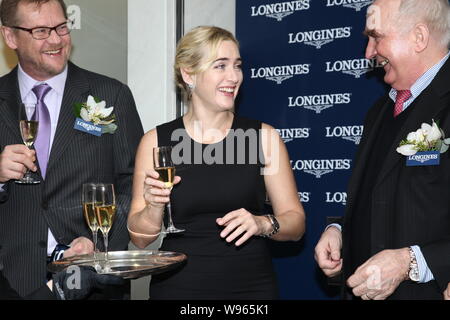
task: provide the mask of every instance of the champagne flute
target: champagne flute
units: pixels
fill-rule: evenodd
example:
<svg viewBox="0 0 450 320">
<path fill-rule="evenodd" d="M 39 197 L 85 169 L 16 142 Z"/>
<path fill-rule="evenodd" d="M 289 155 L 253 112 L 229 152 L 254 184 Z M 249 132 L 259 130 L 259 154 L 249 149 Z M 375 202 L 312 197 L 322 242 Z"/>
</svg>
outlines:
<svg viewBox="0 0 450 320">
<path fill-rule="evenodd" d="M 93 183 L 86 183 L 88 184 L 83 184 L 82 189 L 82 198 L 83 210 L 84 216 L 93 236 L 94 250 L 93 256 L 95 269 L 98 269 L 97 256 L 97 244 L 99 224 L 98 225 L 95 209 L 97 190 L 98 185 Z"/>
<path fill-rule="evenodd" d="M 153 148 L 153 156 L 154 168 L 156 172 L 158 172 L 159 176 L 158 180 L 164 182 L 166 188 L 171 190 L 173 187 L 173 183 L 175 175 L 175 167 L 172 160 L 171 155 L 172 151 L 172 147 L 168 146 L 162 146 Z M 184 229 L 179 229 L 175 227 L 172 220 L 170 198 L 169 203 L 166 205 L 168 214 L 168 225 L 164 233 L 177 233 L 185 231 Z"/>
<path fill-rule="evenodd" d="M 116 209 L 116 205 L 114 188 L 114 184 L 98 184 L 96 188 L 96 198 L 94 206 L 98 225 L 103 235 L 104 240 L 105 252 L 105 257 L 104 266 L 101 272 L 110 272 L 111 270 L 108 263 L 108 234 L 112 226 L 114 220 Z"/>
<path fill-rule="evenodd" d="M 38 132 L 39 116 L 34 103 L 23 103 L 19 105 L 19 125 L 22 138 L 24 144 L 30 149 L 31 149 L 36 139 Z M 27 168 L 26 172 L 23 178 L 15 181 L 16 183 L 21 184 L 39 184 L 41 181 L 32 177 L 31 171 Z"/>
</svg>

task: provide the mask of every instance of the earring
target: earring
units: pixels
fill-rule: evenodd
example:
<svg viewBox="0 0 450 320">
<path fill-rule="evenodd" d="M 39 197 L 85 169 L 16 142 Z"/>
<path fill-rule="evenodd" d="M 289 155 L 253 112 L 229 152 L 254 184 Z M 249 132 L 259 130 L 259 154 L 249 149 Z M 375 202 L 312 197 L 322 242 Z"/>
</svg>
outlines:
<svg viewBox="0 0 450 320">
<path fill-rule="evenodd" d="M 192 91 L 196 88 L 195 87 L 194 84 L 187 83 L 187 85 L 191 92 Z"/>
</svg>

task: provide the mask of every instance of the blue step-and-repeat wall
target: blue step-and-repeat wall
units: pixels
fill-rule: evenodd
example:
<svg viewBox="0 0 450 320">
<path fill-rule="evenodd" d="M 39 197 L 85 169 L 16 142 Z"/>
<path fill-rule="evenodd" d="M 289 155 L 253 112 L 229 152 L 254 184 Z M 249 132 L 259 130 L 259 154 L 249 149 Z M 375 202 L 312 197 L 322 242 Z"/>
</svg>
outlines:
<svg viewBox="0 0 450 320">
<path fill-rule="evenodd" d="M 300 0 L 296 1 L 252 0 L 236 0 L 236 36 L 240 42 L 243 61 L 244 80 L 237 106 L 240 115 L 261 120 L 277 128 L 288 149 L 297 183 L 298 191 L 307 215 L 307 232 L 300 242 L 273 243 L 274 262 L 279 281 L 281 299 L 338 299 L 338 287 L 329 286 L 325 277 L 318 268 L 314 259 L 314 248 L 325 227 L 327 216 L 343 216 L 346 203 L 346 189 L 353 165 L 353 158 L 362 134 L 364 117 L 367 111 L 386 90 L 382 80 L 383 70 L 375 61 L 365 59 L 365 49 L 368 39 L 363 35 L 366 11 L 372 0 Z"/>
</svg>

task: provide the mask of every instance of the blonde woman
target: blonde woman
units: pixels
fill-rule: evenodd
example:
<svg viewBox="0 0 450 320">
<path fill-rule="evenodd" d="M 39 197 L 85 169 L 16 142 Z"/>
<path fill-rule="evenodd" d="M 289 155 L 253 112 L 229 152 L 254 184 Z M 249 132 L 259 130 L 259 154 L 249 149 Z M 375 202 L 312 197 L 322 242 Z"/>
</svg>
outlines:
<svg viewBox="0 0 450 320">
<path fill-rule="evenodd" d="M 183 117 L 157 127 L 146 134 L 140 144 L 136 161 L 132 202 L 128 225 L 132 242 L 142 249 L 155 240 L 161 231 L 165 206 L 170 197 L 174 224 L 185 232 L 166 235 L 161 250 L 182 252 L 188 255 L 187 263 L 177 270 L 152 277 L 150 299 L 277 299 L 277 285 L 268 248 L 268 239 L 279 241 L 296 241 L 302 237 L 305 227 L 305 215 L 297 193 L 296 185 L 285 146 L 273 128 L 261 122 L 238 117 L 234 114 L 235 100 L 243 80 L 238 42 L 230 32 L 216 27 L 197 27 L 183 37 L 176 48 L 175 74 L 177 85 L 185 92 L 189 107 L 188 112 Z M 177 176 L 172 190 L 166 189 L 153 168 L 152 151 L 154 147 L 168 145 L 174 148 L 173 156 L 177 159 Z M 266 191 L 273 205 L 274 215 L 269 215 L 264 206 Z"/>
</svg>

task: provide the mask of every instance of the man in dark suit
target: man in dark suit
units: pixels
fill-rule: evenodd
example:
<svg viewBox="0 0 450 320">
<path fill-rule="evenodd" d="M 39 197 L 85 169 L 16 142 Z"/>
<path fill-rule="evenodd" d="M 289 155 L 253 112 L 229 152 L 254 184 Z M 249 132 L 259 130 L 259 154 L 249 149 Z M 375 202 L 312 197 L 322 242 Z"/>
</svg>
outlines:
<svg viewBox="0 0 450 320">
<path fill-rule="evenodd" d="M 364 299 L 443 299 L 450 277 L 450 151 L 440 153 L 440 165 L 418 166 L 409 166 L 399 147 L 401 140 L 425 141 L 432 131 L 421 123 L 432 124 L 433 120 L 437 122 L 445 134 L 450 135 L 450 66 L 448 46 L 450 41 L 450 8 L 447 0 L 376 0 L 368 10 L 366 32 L 369 39 L 366 54 L 367 59 L 376 58 L 384 67 L 385 73 L 384 80 L 391 88 L 390 92 L 382 98 L 371 108 L 366 116 L 364 134 L 358 150 L 348 192 L 348 202 L 341 233 L 341 225 L 332 225 L 328 227 L 317 244 L 315 257 L 324 273 L 331 277 L 341 273 L 349 289 L 346 293 Z M 416 131 L 420 128 L 424 129 L 414 137 L 408 133 Z"/>
<path fill-rule="evenodd" d="M 0 202 L 0 268 L 20 295 L 24 296 L 45 284 L 47 259 L 57 244 L 68 245 L 74 240 L 83 241 L 83 237 L 90 237 L 90 232 L 83 217 L 81 202 L 81 188 L 83 183 L 94 182 L 113 183 L 115 187 L 117 207 L 115 219 L 109 238 L 110 250 L 126 250 L 129 240 L 126 224 L 129 206 L 135 153 L 143 131 L 132 95 L 128 87 L 118 81 L 80 68 L 69 61 L 71 42 L 64 0 L 3 0 L 0 7 L 0 15 L 2 22 L 2 33 L 7 45 L 17 53 L 19 64 L 14 70 L 0 79 Z M 97 136 L 75 129 L 74 104 L 87 102 L 89 95 L 106 102 L 106 107 L 113 107 L 116 129 L 114 133 L 107 133 Z M 38 140 L 46 138 L 43 149 L 36 146 L 37 152 L 29 150 L 23 145 L 18 122 L 19 106 L 22 101 L 37 103 L 36 108 L 46 106 L 40 115 Z M 23 176 L 28 167 L 42 182 L 36 185 L 20 185 L 13 182 Z M 42 119 L 44 112 L 49 120 L 47 126 Z"/>
</svg>

